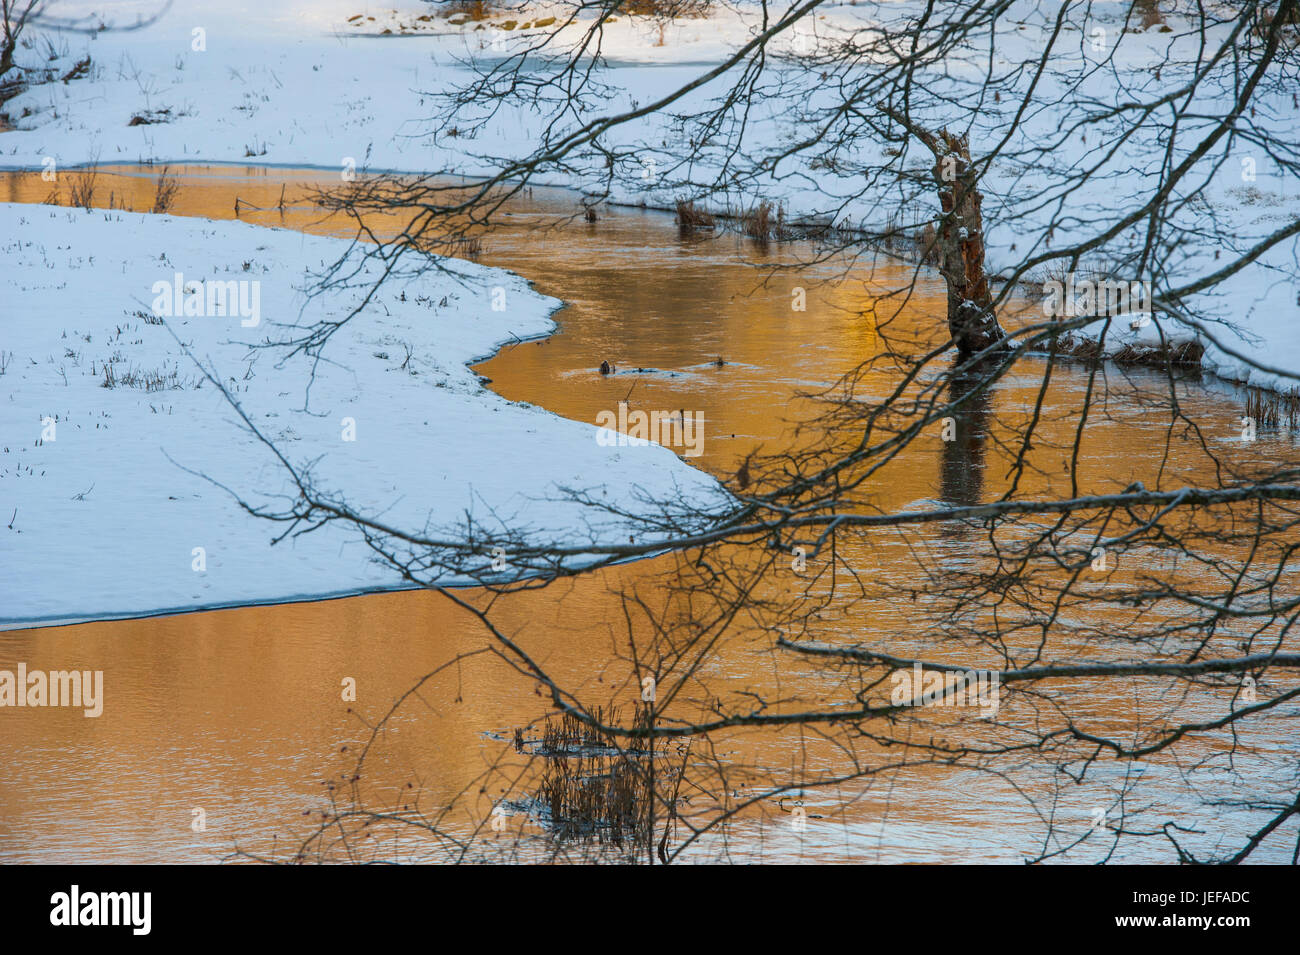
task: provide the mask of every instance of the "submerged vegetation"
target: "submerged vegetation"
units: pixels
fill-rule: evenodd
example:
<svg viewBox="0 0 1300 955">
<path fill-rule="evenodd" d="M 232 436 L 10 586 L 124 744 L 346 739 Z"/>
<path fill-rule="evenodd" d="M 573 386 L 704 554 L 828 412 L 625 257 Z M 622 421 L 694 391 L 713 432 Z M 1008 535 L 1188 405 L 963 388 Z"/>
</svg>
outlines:
<svg viewBox="0 0 1300 955">
<path fill-rule="evenodd" d="M 530 747 L 519 730 L 515 735 L 516 751 L 530 751 L 544 761 L 534 796 L 520 804 L 554 840 L 562 843 L 585 842 L 611 846 L 633 856 L 646 851 L 654 825 L 654 754 L 649 750 L 632 747 L 567 711 L 546 720 L 540 741 Z M 651 707 L 639 707 L 629 723 L 635 730 L 648 733 L 654 721 Z M 593 713 L 600 724 L 623 725 L 619 707 Z"/>
</svg>

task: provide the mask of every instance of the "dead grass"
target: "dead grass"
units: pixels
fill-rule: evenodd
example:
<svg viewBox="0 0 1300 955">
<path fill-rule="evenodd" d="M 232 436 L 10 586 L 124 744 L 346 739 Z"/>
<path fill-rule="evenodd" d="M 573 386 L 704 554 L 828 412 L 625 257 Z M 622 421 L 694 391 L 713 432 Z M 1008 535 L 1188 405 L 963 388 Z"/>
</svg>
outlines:
<svg viewBox="0 0 1300 955">
<path fill-rule="evenodd" d="M 548 719 L 537 739 L 527 740 L 522 730 L 514 730 L 514 748 L 544 760 L 541 777 L 526 808 L 554 840 L 613 849 L 627 861 L 649 850 L 654 829 L 676 818 L 677 795 L 691 747 L 677 748 L 678 757 L 669 760 L 649 743 L 640 746 L 624 737 L 612 738 L 566 712 Z M 617 707 L 592 710 L 591 715 L 599 724 L 629 726 Z M 637 706 L 631 715 L 630 728 L 648 730 L 654 725 L 651 707 Z M 652 787 L 658 781 L 660 818 L 654 819 Z"/>
<path fill-rule="evenodd" d="M 650 842 L 650 764 L 653 758 L 649 752 L 617 747 L 614 741 L 566 712 L 557 720 L 548 720 L 536 753 L 547 760 L 537 792 L 542 817 L 553 836 L 558 840 L 592 842 L 621 849 L 643 847 Z M 617 707 L 608 712 L 594 711 L 592 715 L 602 723 L 616 724 L 620 721 Z M 633 726 L 649 728 L 649 709 L 638 709 Z M 522 734 L 516 733 L 516 748 L 522 748 Z"/>
<path fill-rule="evenodd" d="M 538 792 L 538 798 L 547 814 L 548 826 L 555 838 L 564 841 L 592 841 L 617 847 L 646 845 L 649 840 L 649 821 L 643 807 L 648 805 L 650 798 L 646 773 L 631 758 L 577 757 L 550 760 Z"/>
<path fill-rule="evenodd" d="M 741 230 L 747 235 L 761 242 L 767 242 L 771 227 L 771 203 L 764 201 L 741 215 Z"/>
<path fill-rule="evenodd" d="M 71 175 L 70 204 L 88 211 L 92 209 L 96 189 L 97 167 L 92 165 L 86 170 Z"/>
<path fill-rule="evenodd" d="M 490 18 L 493 14 L 492 4 L 483 0 L 455 0 L 445 4 L 441 15 L 448 18 L 458 15 L 464 15 L 471 21 L 480 21 Z"/>
<path fill-rule="evenodd" d="M 707 16 L 713 0 L 625 0 L 619 7 L 617 12 L 626 15 L 652 17 L 667 19 L 676 18 L 701 18 Z"/>
<path fill-rule="evenodd" d="M 180 184 L 179 179 L 170 173 L 170 167 L 164 165 L 155 182 L 155 192 L 151 212 L 155 214 L 165 214 L 171 209 L 180 190 Z"/>
<path fill-rule="evenodd" d="M 164 371 L 160 370 L 152 371 L 137 369 L 129 369 L 124 372 L 119 372 L 116 361 L 103 361 L 103 380 L 100 386 L 111 390 L 120 387 L 137 388 L 147 393 L 184 388 L 184 383 L 180 380 L 178 370 Z"/>
<path fill-rule="evenodd" d="M 776 206 L 765 200 L 739 216 L 743 233 L 758 242 L 765 243 L 771 240 L 783 241 L 791 237 L 786 226 L 784 206 Z"/>
<path fill-rule="evenodd" d="M 155 315 L 151 312 L 139 309 L 128 314 L 142 321 L 146 324 L 155 325 L 162 325 L 165 323 L 162 317 Z"/>
<path fill-rule="evenodd" d="M 481 236 L 457 236 L 450 241 L 450 255 L 471 258 L 476 258 L 482 253 L 483 245 Z"/>
<path fill-rule="evenodd" d="M 541 739 L 533 749 L 539 755 L 550 757 L 609 754 L 617 751 L 608 737 L 566 711 L 558 719 L 550 718 L 543 728 Z M 623 718 L 619 708 L 613 707 L 607 711 L 600 707 L 595 707 L 591 714 L 598 722 L 608 725 L 618 725 Z M 522 732 L 516 732 L 516 749 L 522 751 L 524 747 Z M 644 720 L 638 713 L 637 726 L 646 725 Z M 636 751 L 636 755 L 647 755 L 649 751 Z"/>
<path fill-rule="evenodd" d="M 1258 426 L 1274 428 L 1285 426 L 1294 430 L 1300 423 L 1300 390 L 1284 392 L 1269 391 L 1257 388 L 1248 388 L 1246 398 L 1246 416 L 1254 420 Z"/>
<path fill-rule="evenodd" d="M 678 225 L 682 230 L 693 229 L 714 229 L 716 222 L 714 216 L 696 205 L 691 201 L 678 199 L 676 203 L 676 209 Z"/>
<path fill-rule="evenodd" d="M 712 214 L 691 200 L 677 199 L 676 204 L 676 217 L 679 227 L 684 233 L 691 230 L 714 229 L 724 226 L 730 230 L 737 230 L 760 244 L 826 237 L 837 233 L 848 234 L 852 231 L 838 228 L 830 217 L 788 220 L 783 206 L 764 200 L 738 214 L 727 212 Z"/>
</svg>

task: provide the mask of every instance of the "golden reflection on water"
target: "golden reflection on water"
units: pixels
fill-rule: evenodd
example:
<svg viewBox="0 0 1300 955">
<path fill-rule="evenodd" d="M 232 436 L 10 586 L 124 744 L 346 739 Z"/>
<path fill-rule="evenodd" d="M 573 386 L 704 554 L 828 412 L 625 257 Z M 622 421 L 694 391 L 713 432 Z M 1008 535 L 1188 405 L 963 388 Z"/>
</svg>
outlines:
<svg viewBox="0 0 1300 955">
<path fill-rule="evenodd" d="M 98 720 L 65 710 L 9 709 L 0 719 L 6 769 L 0 780 L 0 861 L 199 861 L 221 858 L 235 846 L 264 854 L 296 843 L 323 802 L 322 781 L 346 772 L 367 727 L 426 672 L 490 642 L 476 619 L 437 594 L 411 592 L 0 633 L 0 666 L 104 670 L 108 703 Z M 633 409 L 703 411 L 706 423 L 704 453 L 689 462 L 729 480 L 743 456 L 760 445 L 773 451 L 792 439 L 785 421 L 807 418 L 810 407 L 796 395 L 822 389 L 882 347 L 869 312 L 872 287 L 905 281 L 910 269 L 885 263 L 870 281 L 861 267 L 845 281 L 834 263 L 765 279 L 750 264 L 793 262 L 807 246 L 758 248 L 740 237 L 683 238 L 664 214 L 624 209 L 603 210 L 600 221 L 538 231 L 542 218 L 576 211 L 570 196 L 542 191 L 511 204 L 510 214 L 485 240 L 481 262 L 516 270 L 570 305 L 556 316 L 561 330 L 548 339 L 509 346 L 478 367 L 499 393 L 587 423 L 625 399 Z M 841 792 L 821 809 L 840 823 L 830 835 L 740 828 L 746 851 L 765 845 L 767 858 L 1015 860 L 1027 819 L 1016 795 L 993 779 L 958 782 L 941 772 L 913 769 Z M 482 654 L 441 675 L 392 724 L 367 771 L 373 792 L 385 799 L 412 787 L 423 807 L 448 805 L 500 758 L 510 734 L 548 712 L 534 685 L 494 655 Z M 558 676 L 595 693 L 635 701 L 637 682 L 626 657 L 627 636 L 614 591 L 676 572 L 670 555 L 501 599 L 495 612 L 499 624 Z M 990 435 L 946 446 L 937 436 L 917 442 L 869 488 L 873 504 L 892 509 L 923 499 L 978 500 L 999 492 L 1007 479 L 995 438 L 1032 409 L 1042 365 L 1029 360 L 974 414 L 984 419 Z M 230 219 L 238 206 L 245 222 L 350 236 L 349 224 L 303 202 L 301 183 L 334 186 L 334 178 L 311 170 L 196 167 L 177 169 L 183 184 L 172 214 Z M 1083 489 L 1115 490 L 1139 479 L 1154 487 L 1168 430 L 1164 415 L 1112 395 L 1081 441 Z M 736 764 L 783 765 L 795 757 L 831 766 L 835 754 L 798 733 L 727 734 Z M 778 668 L 757 644 L 720 663 L 713 691 L 778 693 Z M 98 201 L 147 210 L 153 198 L 153 170 L 100 170 Z M 884 533 L 850 556 L 867 575 L 910 573 L 915 557 L 897 538 Z M 1210 433 L 1228 434 L 1241 410 L 1234 400 L 1194 384 L 1179 398 Z M 924 280 L 897 320 L 919 339 L 945 309 L 941 283 Z M 829 626 L 848 634 L 908 634 L 907 607 L 888 604 Z M 1066 463 L 1047 452 L 1021 483 L 1022 495 L 1062 491 Z M 51 186 L 30 174 L 0 176 L 6 201 L 40 202 Z M 1101 691 L 1094 712 L 1122 721 L 1137 706 L 1134 686 Z M 1165 467 L 1191 482 L 1208 464 L 1176 439 Z M 1057 408 L 1073 408 L 1085 377 L 1065 365 L 1053 375 Z M 1078 419 L 1064 412 L 1044 421 L 1041 446 L 1069 445 Z M 1294 451 L 1288 438 L 1253 448 L 1262 459 Z M 936 546 L 939 565 L 951 546 L 937 531 L 909 547 Z M 790 307 L 796 284 L 807 289 L 807 312 Z M 342 700 L 343 679 L 356 680 L 357 703 Z M 478 819 L 498 794 L 487 792 L 474 805 Z M 1132 378 L 1159 390 L 1160 379 L 1135 371 Z M 205 810 L 206 830 L 193 831 L 194 809 Z M 602 359 L 619 368 L 611 377 L 596 374 Z M 889 834 L 874 828 L 889 805 Z"/>
</svg>

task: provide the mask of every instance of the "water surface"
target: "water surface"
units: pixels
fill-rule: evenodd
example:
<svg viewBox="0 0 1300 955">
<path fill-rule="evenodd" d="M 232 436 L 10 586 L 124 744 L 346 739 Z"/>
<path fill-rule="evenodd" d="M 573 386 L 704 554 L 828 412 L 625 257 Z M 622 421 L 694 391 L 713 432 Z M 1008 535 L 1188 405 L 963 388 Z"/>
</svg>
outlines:
<svg viewBox="0 0 1300 955">
<path fill-rule="evenodd" d="M 367 734 L 366 728 L 423 675 L 490 642 L 476 619 L 435 593 L 408 592 L 1 633 L 0 662 L 44 669 L 103 669 L 108 690 L 105 715 L 93 720 L 62 710 L 9 710 L 1 717 L 0 858 L 5 861 L 212 861 L 239 847 L 257 853 L 281 853 L 305 833 Z M 516 201 L 485 242 L 480 261 L 514 270 L 570 305 L 556 315 L 561 329 L 548 339 L 508 346 L 477 368 L 499 393 L 587 423 L 626 400 L 632 408 L 704 412 L 704 453 L 688 462 L 731 481 L 742 458 L 754 448 L 779 449 L 812 407 L 798 396 L 826 388 L 882 348 L 871 306 L 879 289 L 908 282 L 914 270 L 902 263 L 827 263 L 790 274 L 755 268 L 806 261 L 815 251 L 805 243 L 761 246 L 743 237 L 682 235 L 668 214 L 630 209 L 603 209 L 597 222 L 539 228 L 578 207 L 567 193 L 541 191 Z M 726 848 L 735 858 L 1014 862 L 1033 849 L 1042 825 L 1006 780 L 914 767 L 805 797 L 818 818 L 796 833 L 775 813 L 741 815 Z M 469 803 L 462 829 L 482 821 L 494 800 L 515 796 L 488 767 L 510 762 L 508 738 L 548 712 L 532 683 L 494 656 L 483 653 L 439 675 L 391 725 L 367 770 L 373 799 L 431 807 Z M 500 599 L 495 618 L 554 673 L 592 692 L 637 684 L 626 651 L 629 625 L 614 590 L 639 586 L 657 594 L 676 566 L 671 555 Z M 1030 359 L 976 411 L 989 438 L 951 444 L 921 439 L 873 481 L 872 500 L 884 509 L 932 499 L 975 501 L 998 494 L 1007 479 L 994 439 L 1033 407 L 1043 364 Z M 1205 457 L 1185 441 L 1170 441 L 1167 418 L 1141 396 L 1169 388 L 1160 374 L 1104 368 L 1099 413 L 1083 437 L 1080 473 L 1097 491 L 1159 481 L 1160 450 L 1170 448 L 1165 471 L 1212 483 Z M 351 235 L 350 226 L 305 202 L 301 184 L 336 185 L 336 178 L 315 170 L 187 166 L 173 214 L 226 218 L 248 221 L 330 235 Z M 778 696 L 784 681 L 821 678 L 801 665 L 775 663 L 766 634 L 753 633 L 718 662 L 710 692 Z M 887 579 L 913 573 L 916 548 L 930 549 L 938 566 L 963 559 L 979 541 L 936 528 L 909 539 L 880 535 L 845 555 L 865 573 Z M 827 771 L 842 757 L 811 735 L 735 733 L 725 738 L 735 767 L 789 765 L 794 758 Z M 1227 448 L 1243 408 L 1234 390 L 1193 379 L 1178 386 L 1185 412 Z M 1055 371 L 1042 443 L 1069 444 L 1087 374 L 1083 365 L 1063 365 Z M 942 282 L 924 275 L 892 328 L 921 340 L 932 337 L 945 306 Z M 859 639 L 908 640 L 907 608 L 884 603 L 826 627 Z M 151 204 L 154 169 L 101 170 L 98 201 L 141 210 Z M 1140 706 L 1137 687 L 1098 687 L 1095 709 L 1118 720 Z M 41 202 L 51 189 L 33 174 L 0 176 L 0 195 L 10 201 Z M 1065 487 L 1065 462 L 1044 461 L 1022 483 L 1022 493 L 1052 493 Z M 1265 434 L 1247 453 L 1264 462 L 1295 457 L 1294 437 Z M 419 839 L 387 836 L 383 857 L 429 858 Z M 1080 791 L 1063 798 L 1084 825 L 1095 797 Z M 890 376 L 877 370 L 860 387 L 882 395 Z M 344 678 L 357 681 L 356 703 L 340 698 Z M 807 292 L 807 311 L 792 309 L 796 286 Z M 206 830 L 192 828 L 195 808 L 205 810 Z M 595 371 L 603 360 L 619 370 L 606 378 Z M 888 760 L 865 745 L 859 758 Z M 489 791 L 465 798 L 485 779 Z"/>
</svg>

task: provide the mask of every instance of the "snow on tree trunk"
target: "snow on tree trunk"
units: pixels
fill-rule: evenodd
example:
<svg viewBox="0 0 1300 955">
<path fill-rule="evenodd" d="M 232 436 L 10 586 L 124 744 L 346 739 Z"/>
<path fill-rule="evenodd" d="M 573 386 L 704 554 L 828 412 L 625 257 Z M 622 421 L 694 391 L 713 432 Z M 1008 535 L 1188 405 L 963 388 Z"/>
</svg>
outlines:
<svg viewBox="0 0 1300 955">
<path fill-rule="evenodd" d="M 962 358 L 995 345 L 1006 337 L 993 308 L 984 262 L 985 250 L 981 207 L 982 199 L 971 167 L 968 138 L 941 129 L 937 135 L 913 123 L 901 114 L 886 108 L 887 114 L 923 143 L 935 157 L 933 173 L 938 189 L 942 214 L 934 240 L 934 254 L 947 286 L 947 316 L 950 333 Z"/>
<path fill-rule="evenodd" d="M 933 171 L 938 185 L 942 216 L 936 236 L 938 264 L 947 286 L 948 320 L 950 332 L 962 356 L 981 351 L 1006 338 L 993 309 L 984 262 L 985 252 L 981 206 L 982 198 L 977 185 L 969 176 L 970 160 L 967 137 L 953 135 L 945 129 L 940 131 L 933 148 L 937 159 Z"/>
</svg>

